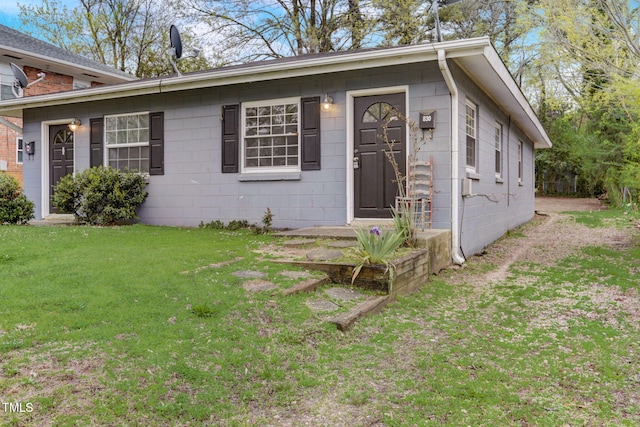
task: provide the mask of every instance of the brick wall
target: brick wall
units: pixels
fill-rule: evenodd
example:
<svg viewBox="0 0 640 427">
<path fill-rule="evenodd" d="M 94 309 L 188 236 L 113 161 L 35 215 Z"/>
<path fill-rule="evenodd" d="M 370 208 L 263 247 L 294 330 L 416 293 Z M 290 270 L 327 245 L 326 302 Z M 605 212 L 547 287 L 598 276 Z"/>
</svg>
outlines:
<svg viewBox="0 0 640 427">
<path fill-rule="evenodd" d="M 22 186 L 23 183 L 23 165 L 17 162 L 17 138 L 19 135 L 13 130 L 6 126 L 0 126 L 0 160 L 7 161 L 7 173 L 16 177 Z M 51 72 L 47 72 L 44 80 L 24 90 L 24 96 L 29 96 L 73 90 L 73 77 Z M 33 67 L 25 66 L 23 69 L 27 77 L 29 82 L 36 80 L 41 70 Z M 19 126 L 22 127 L 22 120 L 13 118 L 6 117 L 4 118 Z M 23 153 L 23 161 L 27 155 Z"/>
<path fill-rule="evenodd" d="M 6 126 L 0 126 L 0 160 L 7 160 L 7 173 L 17 178 L 22 186 L 22 164 L 17 164 L 16 147 L 16 140 L 18 136 L 15 131 Z M 22 126 L 22 120 L 13 118 L 3 117 L 7 120 L 19 126 Z"/>
<path fill-rule="evenodd" d="M 15 131 L 6 126 L 0 125 L 0 160 L 5 160 L 7 163 L 7 173 L 16 177 L 22 185 L 23 184 L 22 171 L 22 164 L 17 162 L 17 148 L 16 144 L 18 135 Z M 73 77 L 49 71 L 45 71 L 46 77 L 44 80 L 24 90 L 24 96 L 30 96 L 67 91 L 73 90 Z M 23 69 L 30 83 L 39 78 L 38 75 L 43 70 L 25 65 Z M 22 120 L 8 117 L 4 118 L 21 127 L 22 127 Z M 100 83 L 92 82 L 91 87 L 102 85 Z M 26 159 L 26 154 L 23 154 L 23 158 Z"/>
<path fill-rule="evenodd" d="M 67 91 L 74 89 L 73 88 L 73 77 L 48 71 L 45 71 L 46 77 L 44 80 L 30 87 L 25 89 L 24 94 L 26 96 L 30 96 Z M 29 83 L 37 79 L 38 79 L 38 74 L 43 71 L 39 69 L 27 66 L 24 66 L 23 70 L 27 76 Z"/>
</svg>

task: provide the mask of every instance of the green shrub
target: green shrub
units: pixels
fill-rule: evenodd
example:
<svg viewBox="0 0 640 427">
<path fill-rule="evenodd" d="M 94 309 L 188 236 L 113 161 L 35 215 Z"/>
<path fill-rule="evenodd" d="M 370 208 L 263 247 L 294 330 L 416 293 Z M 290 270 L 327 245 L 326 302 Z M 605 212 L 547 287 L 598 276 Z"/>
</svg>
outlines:
<svg viewBox="0 0 640 427">
<path fill-rule="evenodd" d="M 23 193 L 18 182 L 13 176 L 0 172 L 0 224 L 26 224 L 30 220 L 34 218 L 34 205 Z"/>
<path fill-rule="evenodd" d="M 205 224 L 202 220 L 199 225 L 199 228 L 213 229 L 220 230 L 224 230 L 226 227 L 224 223 L 220 220 L 214 220 L 210 222 Z"/>
<path fill-rule="evenodd" d="M 54 189 L 52 204 L 64 212 L 73 213 L 79 222 L 100 225 L 111 224 L 137 218 L 136 210 L 144 201 L 148 194 L 145 190 L 146 184 L 145 180 L 140 174 L 130 171 L 122 171 L 112 168 L 99 166 L 85 170 L 75 175 L 67 175 L 61 179 Z"/>
<path fill-rule="evenodd" d="M 214 220 L 208 223 L 200 222 L 199 227 L 200 228 L 235 231 L 247 229 L 251 229 L 256 234 L 268 234 L 271 230 L 274 215 L 268 207 L 262 219 L 262 225 L 255 224 L 251 224 L 246 220 L 232 220 L 226 226 L 222 220 Z"/>
</svg>

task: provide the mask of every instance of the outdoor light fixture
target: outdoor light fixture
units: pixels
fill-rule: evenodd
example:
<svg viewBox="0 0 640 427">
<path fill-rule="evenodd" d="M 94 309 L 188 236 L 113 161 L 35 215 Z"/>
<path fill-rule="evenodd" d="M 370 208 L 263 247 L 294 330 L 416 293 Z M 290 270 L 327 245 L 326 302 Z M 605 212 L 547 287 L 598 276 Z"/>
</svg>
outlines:
<svg viewBox="0 0 640 427">
<path fill-rule="evenodd" d="M 328 111 L 330 110 L 333 103 L 333 98 L 331 97 L 327 94 L 326 93 L 323 101 L 321 105 L 322 110 L 324 111 Z"/>
<path fill-rule="evenodd" d="M 71 131 L 74 132 L 78 129 L 81 124 L 81 122 L 80 120 L 76 118 L 71 123 L 70 122 L 68 126 Z"/>
</svg>

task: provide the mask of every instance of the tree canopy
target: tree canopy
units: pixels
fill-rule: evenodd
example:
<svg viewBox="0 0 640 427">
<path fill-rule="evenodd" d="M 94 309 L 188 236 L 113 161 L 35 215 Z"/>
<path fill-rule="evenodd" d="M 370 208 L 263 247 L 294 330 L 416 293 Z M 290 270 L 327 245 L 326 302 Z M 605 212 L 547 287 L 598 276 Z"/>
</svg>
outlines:
<svg viewBox="0 0 640 427">
<path fill-rule="evenodd" d="M 640 91 L 638 82 L 640 55 L 640 6 L 637 0 L 465 0 L 438 9 L 445 40 L 488 35 L 507 66 L 533 105 L 555 144 L 555 149 L 538 152 L 538 177 L 540 191 L 559 191 L 553 182 L 571 178 L 581 194 L 592 195 L 606 193 L 615 198 L 622 194 L 640 195 Z M 54 0 L 43 0 L 40 5 L 21 5 L 23 22 L 49 41 L 140 77 L 168 74 L 172 72 L 166 56 L 169 24 L 180 23 L 185 40 L 204 47 L 205 58 L 181 64 L 182 71 L 271 58 L 374 47 L 430 42 L 435 40 L 432 0 L 173 0 L 167 3 L 159 0 L 79 0 L 74 8 Z M 186 24 L 197 23 L 197 31 L 190 31 Z"/>
</svg>

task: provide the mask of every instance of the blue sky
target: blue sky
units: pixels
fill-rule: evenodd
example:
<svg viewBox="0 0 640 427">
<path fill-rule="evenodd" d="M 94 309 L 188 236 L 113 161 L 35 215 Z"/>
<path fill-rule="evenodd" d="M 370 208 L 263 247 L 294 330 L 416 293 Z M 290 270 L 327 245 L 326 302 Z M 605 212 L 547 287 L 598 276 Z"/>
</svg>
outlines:
<svg viewBox="0 0 640 427">
<path fill-rule="evenodd" d="M 25 29 L 21 27 L 21 22 L 19 16 L 19 12 L 18 3 L 25 5 L 30 4 L 37 4 L 42 3 L 38 0 L 0 0 L 0 24 L 14 28 L 20 31 L 24 31 Z M 57 0 L 58 4 L 74 5 L 78 2 L 74 0 Z"/>
<path fill-rule="evenodd" d="M 18 2 L 17 0 L 0 0 L 0 24 L 14 28 L 20 30 L 20 24 Z M 22 4 L 28 4 L 39 3 L 39 2 L 32 0 L 25 0 L 19 2 Z"/>
</svg>

